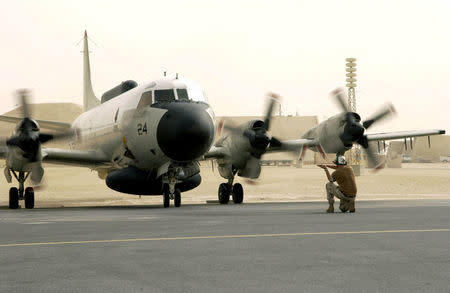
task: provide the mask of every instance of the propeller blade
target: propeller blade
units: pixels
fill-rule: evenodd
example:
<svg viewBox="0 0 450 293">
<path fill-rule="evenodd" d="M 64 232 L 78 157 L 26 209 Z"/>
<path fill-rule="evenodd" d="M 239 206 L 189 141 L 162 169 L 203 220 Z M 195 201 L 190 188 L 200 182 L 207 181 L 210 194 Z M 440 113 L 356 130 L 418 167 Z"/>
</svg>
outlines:
<svg viewBox="0 0 450 293">
<path fill-rule="evenodd" d="M 382 170 L 380 169 L 384 168 L 384 163 L 379 161 L 375 151 L 371 145 L 369 143 L 366 136 L 365 136 L 356 142 L 362 146 L 365 152 L 369 162 L 370 166 L 374 166 L 374 171 Z"/>
<path fill-rule="evenodd" d="M 37 162 L 32 166 L 31 171 L 31 180 L 33 185 L 39 185 L 41 182 L 44 174 L 44 170 L 40 162 Z"/>
<path fill-rule="evenodd" d="M 275 103 L 279 102 L 280 96 L 274 93 L 269 93 L 268 95 L 269 99 L 269 103 L 267 108 L 266 110 L 266 114 L 264 120 L 264 126 L 263 126 L 265 130 L 269 130 L 270 124 L 270 120 L 273 114 Z"/>
<path fill-rule="evenodd" d="M 222 119 L 218 122 L 217 127 L 217 134 L 220 138 L 222 130 L 223 129 L 224 123 L 225 122 L 224 119 Z"/>
<path fill-rule="evenodd" d="M 303 144 L 302 149 L 298 160 L 301 162 L 302 162 L 306 154 L 307 147 L 308 146 L 304 145 Z"/>
<path fill-rule="evenodd" d="M 330 93 L 330 97 L 336 101 L 338 105 L 342 112 L 346 112 L 350 111 L 348 109 L 347 103 L 345 99 L 345 94 L 344 89 L 340 88 L 338 88 L 336 89 Z"/>
<path fill-rule="evenodd" d="M 384 168 L 384 162 L 380 162 L 372 147 L 371 148 L 370 144 L 368 148 L 364 148 L 364 150 L 367 156 L 368 160 L 371 165 L 371 166 L 375 166 L 373 168 L 374 171 L 378 171 Z"/>
<path fill-rule="evenodd" d="M 280 147 L 280 149 L 283 145 L 282 142 L 278 139 L 274 137 L 271 137 L 269 144 L 270 147 Z"/>
<path fill-rule="evenodd" d="M 45 143 L 51 140 L 55 141 L 60 140 L 61 140 L 72 137 L 76 133 L 73 131 L 69 131 L 65 132 L 57 133 L 50 134 L 52 133 L 40 133 L 39 135 L 39 139 L 40 143 Z"/>
<path fill-rule="evenodd" d="M 364 128 L 368 129 L 372 125 L 377 122 L 388 116 L 390 116 L 396 113 L 394 106 L 392 104 L 388 104 L 378 111 L 368 119 L 366 119 L 363 123 Z"/>
<path fill-rule="evenodd" d="M 248 185 L 254 185 L 252 186 L 258 185 L 258 181 L 254 179 L 248 179 L 248 178 L 244 180 Z"/>
<path fill-rule="evenodd" d="M 20 140 L 18 136 L 14 136 L 10 138 L 5 141 L 6 145 L 9 146 L 14 146 L 19 147 L 20 145 Z"/>
<path fill-rule="evenodd" d="M 28 102 L 30 94 L 30 91 L 26 89 L 17 90 L 18 102 L 22 109 L 22 116 L 23 118 L 27 118 L 30 117 L 29 105 Z"/>
<path fill-rule="evenodd" d="M 317 145 L 317 149 L 324 160 L 326 160 L 327 156 L 321 145 L 319 145 L 321 144 Z"/>
</svg>

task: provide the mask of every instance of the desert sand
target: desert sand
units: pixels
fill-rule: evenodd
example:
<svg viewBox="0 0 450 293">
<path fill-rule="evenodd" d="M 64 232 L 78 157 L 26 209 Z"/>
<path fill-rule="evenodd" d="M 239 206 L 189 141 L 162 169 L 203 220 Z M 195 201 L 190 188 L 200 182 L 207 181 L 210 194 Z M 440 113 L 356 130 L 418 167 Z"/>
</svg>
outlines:
<svg viewBox="0 0 450 293">
<path fill-rule="evenodd" d="M 138 196 L 119 193 L 108 188 L 103 180 L 99 179 L 96 172 L 83 168 L 45 165 L 45 181 L 43 187 L 35 192 L 36 196 L 36 207 L 100 206 L 119 205 L 162 205 L 162 196 Z M 395 169 L 387 168 L 375 173 L 369 170 L 357 178 L 359 200 L 370 200 L 381 199 L 386 200 L 403 199 L 450 198 L 450 164 L 403 164 L 403 168 Z M 268 201 L 272 202 L 307 201 L 326 201 L 325 190 L 326 177 L 322 169 L 312 165 L 307 165 L 302 168 L 288 167 L 263 167 L 261 176 L 255 185 L 246 183 L 243 179 L 238 177 L 237 181 L 243 184 L 245 193 L 244 202 L 261 202 Z M 220 178 L 217 170 L 212 170 L 210 163 L 203 163 L 201 171 L 203 183 L 197 188 L 182 194 L 182 203 L 186 204 L 199 203 L 203 204 L 207 201 L 216 201 L 218 185 L 225 181 Z M 0 206 L 8 206 L 8 190 L 12 185 L 1 179 L 3 183 L 0 185 L 3 194 L 0 198 Z"/>
</svg>

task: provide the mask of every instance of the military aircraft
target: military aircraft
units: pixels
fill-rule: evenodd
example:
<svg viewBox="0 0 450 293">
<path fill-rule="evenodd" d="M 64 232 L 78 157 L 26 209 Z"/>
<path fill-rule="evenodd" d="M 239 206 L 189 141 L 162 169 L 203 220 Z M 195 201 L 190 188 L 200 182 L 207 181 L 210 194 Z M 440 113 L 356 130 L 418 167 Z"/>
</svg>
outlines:
<svg viewBox="0 0 450 293">
<path fill-rule="evenodd" d="M 214 113 L 208 104 L 201 88 L 189 80 L 181 78 L 164 78 L 148 82 L 138 86 L 135 81 L 126 81 L 105 93 L 99 101 L 92 90 L 87 32 L 84 36 L 84 72 L 83 113 L 71 124 L 47 121 L 33 120 L 28 105 L 27 92 L 19 92 L 23 114 L 22 118 L 0 116 L 0 120 L 19 124 L 13 135 L 4 139 L 0 151 L 0 156 L 6 159 L 5 176 L 8 182 L 12 182 L 12 174 L 19 183 L 19 188 L 12 187 L 9 192 L 9 208 L 14 209 L 19 208 L 19 200 L 24 199 L 26 208 L 34 208 L 34 191 L 32 186 L 24 188 L 25 182 L 29 176 L 34 186 L 40 183 L 44 173 L 41 162 L 82 166 L 98 171 L 99 177 L 106 180 L 107 186 L 114 190 L 125 193 L 140 195 L 163 195 L 163 206 L 168 208 L 171 199 L 178 208 L 181 203 L 181 192 L 193 189 L 199 185 L 201 181 L 197 159 L 210 149 L 216 132 Z M 50 140 L 71 137 L 70 149 L 45 148 L 40 146 Z M 42 133 L 39 126 L 52 130 L 52 133 Z"/>
<path fill-rule="evenodd" d="M 217 160 L 218 168 L 220 175 L 228 182 L 219 184 L 218 194 L 219 204 L 228 204 L 231 195 L 234 203 L 239 204 L 243 202 L 244 193 L 241 183 L 234 183 L 235 175 L 252 180 L 259 178 L 261 171 L 261 158 L 266 152 L 282 151 L 295 152 L 300 153 L 300 150 L 307 147 L 316 147 L 320 150 L 317 139 L 301 138 L 303 139 L 281 141 L 268 133 L 270 126 L 270 122 L 275 103 L 279 102 L 279 96 L 272 93 L 269 96 L 269 101 L 264 118 L 260 120 L 252 120 L 237 126 L 223 125 L 223 121 L 219 122 L 218 132 L 224 129 L 225 134 L 218 139 L 215 144 L 204 156 L 205 159 L 213 159 Z"/>
<path fill-rule="evenodd" d="M 361 123 L 361 116 L 357 113 L 349 111 L 345 102 L 345 92 L 341 89 L 337 89 L 330 93 L 332 98 L 336 100 L 342 112 L 326 120 L 305 132 L 301 137 L 304 139 L 318 140 L 320 148 L 317 146 L 308 146 L 308 148 L 316 152 L 334 153 L 338 155 L 342 155 L 348 150 L 352 148 L 353 144 L 359 144 L 365 152 L 370 164 L 376 170 L 380 169 L 385 165 L 377 160 L 376 152 L 369 143 L 371 141 L 383 141 L 397 139 L 405 139 L 406 146 L 406 138 L 445 134 L 445 130 L 420 130 L 365 134 L 365 131 L 375 124 L 383 119 L 388 117 L 395 113 L 395 109 L 391 104 L 387 104 L 370 117 Z"/>
</svg>

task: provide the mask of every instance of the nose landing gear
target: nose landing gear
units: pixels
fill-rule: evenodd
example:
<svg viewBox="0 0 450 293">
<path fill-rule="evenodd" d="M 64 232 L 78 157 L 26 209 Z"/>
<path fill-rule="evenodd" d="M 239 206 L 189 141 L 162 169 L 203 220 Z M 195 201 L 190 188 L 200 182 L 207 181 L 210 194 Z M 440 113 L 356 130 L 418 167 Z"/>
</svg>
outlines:
<svg viewBox="0 0 450 293">
<path fill-rule="evenodd" d="M 30 209 L 34 208 L 34 191 L 33 187 L 24 188 L 24 183 L 30 174 L 30 172 L 26 172 L 20 171 L 18 177 L 15 171 L 11 170 L 12 173 L 19 183 L 19 188 L 14 187 L 10 188 L 9 193 L 9 209 L 17 209 L 19 206 L 19 200 L 25 200 L 25 208 Z"/>
<path fill-rule="evenodd" d="M 181 182 L 183 181 L 177 180 L 178 176 L 176 174 L 180 173 L 178 172 L 168 172 L 163 178 L 163 206 L 167 209 L 170 205 L 170 200 L 174 200 L 174 206 L 176 207 L 180 207 L 181 205 L 181 193 L 180 189 L 176 188 L 176 184 Z"/>
</svg>

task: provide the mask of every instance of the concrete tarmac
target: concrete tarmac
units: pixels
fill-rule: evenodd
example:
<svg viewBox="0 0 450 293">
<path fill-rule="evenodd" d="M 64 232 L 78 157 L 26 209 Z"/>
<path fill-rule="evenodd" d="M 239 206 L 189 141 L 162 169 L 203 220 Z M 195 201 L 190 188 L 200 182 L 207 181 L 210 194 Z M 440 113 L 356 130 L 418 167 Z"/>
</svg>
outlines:
<svg viewBox="0 0 450 293">
<path fill-rule="evenodd" d="M 94 207 L 17 210 L 0 209 L 0 292 L 450 292 L 450 200 L 412 200 L 408 201 L 358 201 L 356 214 L 325 214 L 326 202 L 264 203 L 233 205 L 185 205 L 179 208 L 166 209 L 156 206 Z"/>
</svg>

